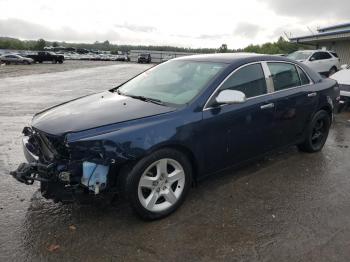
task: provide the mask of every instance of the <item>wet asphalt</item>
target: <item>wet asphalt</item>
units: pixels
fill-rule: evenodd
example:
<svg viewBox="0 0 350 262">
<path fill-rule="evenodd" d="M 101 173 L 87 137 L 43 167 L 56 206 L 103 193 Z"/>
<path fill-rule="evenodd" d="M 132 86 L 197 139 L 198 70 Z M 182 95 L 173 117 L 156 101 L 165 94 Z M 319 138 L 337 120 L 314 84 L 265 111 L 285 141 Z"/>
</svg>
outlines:
<svg viewBox="0 0 350 262">
<path fill-rule="evenodd" d="M 24 160 L 20 143 L 22 127 L 29 123 L 33 114 L 49 106 L 90 93 L 108 89 L 146 69 L 149 65 L 119 64 L 118 65 L 80 69 L 57 73 L 37 74 L 0 79 L 0 261 L 349 261 L 350 255 L 350 129 L 350 112 L 337 115 L 324 150 L 315 154 L 300 153 L 294 146 L 268 155 L 262 159 L 240 168 L 229 170 L 201 182 L 197 188 L 192 189 L 186 201 L 176 213 L 160 221 L 144 222 L 137 218 L 126 204 L 118 200 L 112 205 L 93 204 L 81 206 L 56 204 L 42 198 L 37 191 L 39 185 L 27 186 L 17 182 L 7 174 Z"/>
</svg>

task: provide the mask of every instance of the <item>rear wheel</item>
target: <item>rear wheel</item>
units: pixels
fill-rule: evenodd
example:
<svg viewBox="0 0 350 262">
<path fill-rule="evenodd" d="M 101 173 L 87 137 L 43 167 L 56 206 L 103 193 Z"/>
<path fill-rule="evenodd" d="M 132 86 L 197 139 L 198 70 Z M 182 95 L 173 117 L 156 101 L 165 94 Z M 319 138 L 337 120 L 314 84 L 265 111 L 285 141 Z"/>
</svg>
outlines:
<svg viewBox="0 0 350 262">
<path fill-rule="evenodd" d="M 169 149 L 162 149 L 147 156 L 138 162 L 125 176 L 124 193 L 135 212 L 142 218 L 148 220 L 153 220 L 162 218 L 174 212 L 183 202 L 190 188 L 192 179 L 192 170 L 191 165 L 186 156 L 177 150 Z"/>
<path fill-rule="evenodd" d="M 311 153 L 321 151 L 327 139 L 331 123 L 331 119 L 330 118 L 329 113 L 324 110 L 319 110 L 314 116 L 308 127 L 306 132 L 307 132 L 304 142 L 298 145 L 298 148 L 302 151 Z"/>
<path fill-rule="evenodd" d="M 327 76 L 330 76 L 336 73 L 337 72 L 337 68 L 336 67 L 332 67 L 329 71 L 329 75 Z"/>
</svg>

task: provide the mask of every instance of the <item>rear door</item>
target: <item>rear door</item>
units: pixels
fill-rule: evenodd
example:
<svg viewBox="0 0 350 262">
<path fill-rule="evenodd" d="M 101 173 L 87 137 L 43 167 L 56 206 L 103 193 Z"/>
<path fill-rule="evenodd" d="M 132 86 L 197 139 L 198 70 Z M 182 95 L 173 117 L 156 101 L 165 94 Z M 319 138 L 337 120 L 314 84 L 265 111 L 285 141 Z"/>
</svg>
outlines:
<svg viewBox="0 0 350 262">
<path fill-rule="evenodd" d="M 271 149 L 294 143 L 300 139 L 301 139 L 306 126 L 317 106 L 318 98 L 318 93 L 312 90 L 312 82 L 305 72 L 296 64 L 285 62 L 266 62 L 267 66 L 270 72 L 273 85 L 274 92 L 270 95 L 271 101 L 274 105 L 274 114 L 272 124 L 272 132 L 274 139 L 271 139 L 270 148 Z"/>
<path fill-rule="evenodd" d="M 210 172 L 232 165 L 260 154 L 267 150 L 271 136 L 271 125 L 274 114 L 274 110 L 269 101 L 267 81 L 261 62 L 244 66 L 231 74 L 211 97 L 203 111 L 203 118 L 200 130 L 201 141 L 206 141 L 201 145 L 205 160 L 206 170 Z M 215 98 L 221 91 L 226 89 L 237 90 L 246 94 L 247 101 L 240 104 L 231 104 L 219 105 L 215 104 Z"/>
</svg>

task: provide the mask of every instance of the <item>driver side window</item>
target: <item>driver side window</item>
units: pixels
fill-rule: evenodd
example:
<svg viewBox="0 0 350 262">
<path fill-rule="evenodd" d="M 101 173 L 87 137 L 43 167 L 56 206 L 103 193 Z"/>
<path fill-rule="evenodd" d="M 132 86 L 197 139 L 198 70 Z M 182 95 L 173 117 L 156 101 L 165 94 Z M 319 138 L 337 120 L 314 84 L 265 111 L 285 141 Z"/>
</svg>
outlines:
<svg viewBox="0 0 350 262">
<path fill-rule="evenodd" d="M 225 82 L 220 89 L 220 91 L 229 89 L 230 90 L 235 90 L 243 92 L 246 96 L 248 98 L 257 96 L 262 95 L 267 93 L 267 86 L 263 70 L 261 64 L 257 62 L 257 64 L 248 65 L 240 69 L 229 77 Z"/>
</svg>

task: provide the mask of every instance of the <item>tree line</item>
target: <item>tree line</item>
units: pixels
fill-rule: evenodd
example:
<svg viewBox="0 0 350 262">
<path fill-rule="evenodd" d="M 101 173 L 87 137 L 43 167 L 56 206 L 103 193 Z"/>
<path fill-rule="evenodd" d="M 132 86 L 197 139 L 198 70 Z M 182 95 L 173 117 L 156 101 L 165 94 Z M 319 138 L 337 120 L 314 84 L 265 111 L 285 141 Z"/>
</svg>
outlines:
<svg viewBox="0 0 350 262">
<path fill-rule="evenodd" d="M 45 41 L 44 39 L 34 40 L 21 40 L 14 38 L 4 37 L 0 37 L 0 49 L 29 50 L 43 50 L 45 46 L 51 46 L 56 47 L 60 46 L 64 47 L 81 48 L 92 50 L 97 50 L 110 51 L 115 54 L 118 51 L 126 52 L 130 50 L 148 50 L 185 52 L 198 53 L 210 53 L 241 52 L 250 52 L 268 54 L 287 54 L 302 49 L 310 49 L 310 46 L 303 45 L 295 43 L 291 43 L 285 40 L 282 36 L 275 42 L 271 42 L 260 45 L 250 45 L 241 49 L 229 49 L 226 44 L 222 44 L 219 48 L 191 48 L 168 46 L 157 46 L 135 45 L 122 45 L 112 44 L 107 40 L 103 42 L 96 42 L 91 44 L 87 43 L 77 43 L 55 42 Z"/>
</svg>

